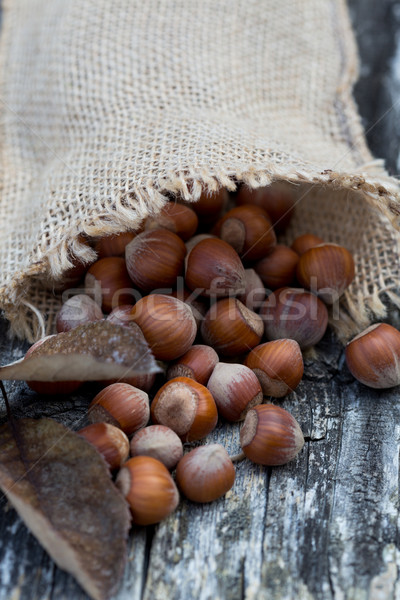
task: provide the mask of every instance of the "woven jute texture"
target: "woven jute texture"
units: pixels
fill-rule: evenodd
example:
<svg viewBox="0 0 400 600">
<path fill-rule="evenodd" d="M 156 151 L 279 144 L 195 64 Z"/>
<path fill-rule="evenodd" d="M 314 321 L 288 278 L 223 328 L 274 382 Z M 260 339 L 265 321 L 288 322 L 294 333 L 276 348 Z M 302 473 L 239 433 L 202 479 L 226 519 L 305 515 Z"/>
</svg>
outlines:
<svg viewBox="0 0 400 600">
<path fill-rule="evenodd" d="M 400 212 L 399 188 L 369 152 L 351 94 L 357 71 L 357 55 L 346 6 L 342 0 L 66 0 L 5 0 L 0 45 L 0 145 L 1 149 L 0 270 L 0 304 L 16 333 L 33 339 L 38 333 L 35 309 L 46 317 L 49 330 L 59 299 L 44 289 L 43 280 L 62 276 L 74 255 L 90 262 L 94 253 L 79 241 L 78 235 L 99 236 L 136 227 L 146 215 L 157 212 L 171 192 L 195 201 L 203 187 L 213 190 L 223 185 L 232 191 L 240 181 L 254 188 L 277 180 L 289 182 L 298 197 L 297 214 L 287 234 L 288 241 L 306 230 L 348 247 L 356 255 L 357 277 L 345 296 L 342 319 L 334 324 L 343 338 L 385 314 L 384 298 L 397 302 L 400 277 L 398 236 L 395 230 Z"/>
</svg>

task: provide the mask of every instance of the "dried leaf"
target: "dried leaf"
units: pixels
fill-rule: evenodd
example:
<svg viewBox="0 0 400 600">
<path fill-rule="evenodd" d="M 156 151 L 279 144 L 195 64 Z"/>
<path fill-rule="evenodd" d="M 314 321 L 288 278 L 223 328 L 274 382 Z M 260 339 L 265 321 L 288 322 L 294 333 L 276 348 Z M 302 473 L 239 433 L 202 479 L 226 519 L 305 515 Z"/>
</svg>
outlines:
<svg viewBox="0 0 400 600">
<path fill-rule="evenodd" d="M 159 372 L 160 370 L 141 331 L 136 328 L 127 328 L 105 320 L 79 326 L 69 331 L 48 338 L 28 357 L 0 367 L 0 379 L 5 380 L 10 379 L 32 381 L 95 381 L 111 379 L 125 378 L 141 374 Z"/>
<path fill-rule="evenodd" d="M 60 568 L 72 574 L 93 600 L 106 600 L 116 589 L 123 570 L 126 558 L 126 541 L 130 520 L 129 511 L 125 501 L 111 480 L 109 471 L 104 460 L 91 444 L 52 419 L 43 418 L 39 420 L 23 419 L 0 426 L 0 487 L 26 524 Z"/>
</svg>

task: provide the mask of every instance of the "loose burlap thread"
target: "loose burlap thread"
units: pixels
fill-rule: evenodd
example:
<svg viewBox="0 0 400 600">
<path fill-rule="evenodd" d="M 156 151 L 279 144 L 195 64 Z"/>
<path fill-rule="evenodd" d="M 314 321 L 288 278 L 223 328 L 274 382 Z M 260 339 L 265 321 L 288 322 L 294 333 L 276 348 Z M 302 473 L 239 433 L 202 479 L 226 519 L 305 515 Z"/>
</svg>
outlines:
<svg viewBox="0 0 400 600">
<path fill-rule="evenodd" d="M 135 228 L 149 214 L 156 214 L 171 193 L 196 201 L 202 189 L 214 190 L 221 186 L 233 191 L 240 181 L 254 188 L 278 181 L 288 182 L 299 198 L 296 215 L 285 237 L 289 241 L 307 230 L 346 247 L 355 254 L 357 275 L 345 296 L 340 320 L 333 323 L 343 340 L 386 313 L 385 298 L 399 305 L 399 239 L 396 230 L 400 215 L 399 189 L 395 180 L 388 177 L 381 163 L 370 156 L 351 93 L 357 71 L 356 49 L 345 4 L 342 0 L 283 0 L 271 2 L 256 0 L 68 0 L 5 0 L 0 45 L 0 164 L 1 194 L 0 217 L 0 303 L 15 333 L 33 340 L 38 334 L 38 321 L 30 306 L 45 316 L 49 330 L 60 299 L 44 288 L 43 281 L 60 278 L 75 256 L 89 263 L 94 253 L 79 241 L 79 234 L 95 237 Z"/>
</svg>

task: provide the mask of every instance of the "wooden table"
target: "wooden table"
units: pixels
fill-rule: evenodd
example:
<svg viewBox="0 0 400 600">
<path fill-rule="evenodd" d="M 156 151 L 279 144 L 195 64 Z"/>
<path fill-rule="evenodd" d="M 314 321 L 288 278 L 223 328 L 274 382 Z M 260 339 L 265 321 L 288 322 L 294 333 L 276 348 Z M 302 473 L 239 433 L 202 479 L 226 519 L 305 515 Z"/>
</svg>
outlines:
<svg viewBox="0 0 400 600">
<path fill-rule="evenodd" d="M 397 390 L 379 392 L 365 388 L 354 381 L 344 365 L 343 350 L 330 333 L 318 347 L 318 358 L 307 361 L 304 379 L 297 391 L 281 403 L 298 419 L 306 438 L 306 445 L 298 458 L 287 466 L 271 469 L 261 468 L 244 461 L 238 464 L 236 485 L 226 497 L 209 505 L 196 505 L 183 501 L 175 514 L 159 526 L 134 529 L 129 542 L 129 559 L 118 600 L 215 600 L 220 599 L 295 600 L 383 600 L 400 597 L 398 566 L 400 558 L 399 518 L 399 480 L 400 404 Z M 393 0 L 351 0 L 350 5 L 362 56 L 362 76 L 355 92 L 374 154 L 387 158 L 388 167 L 396 172 L 400 135 L 400 107 L 390 107 L 400 96 L 400 53 L 395 36 L 400 30 L 400 3 Z M 0 600 L 81 600 L 87 598 L 71 577 L 57 569 L 3 497 L 0 502 Z M 92 394 L 89 385 L 82 394 L 55 402 L 30 392 L 24 383 L 8 383 L 7 387 L 16 416 L 51 416 L 76 429 L 81 426 Z M 0 356 L 2 364 L 23 355 L 27 345 L 6 339 L 7 324 L 1 322 Z M 219 426 L 212 438 L 222 441 L 232 453 L 238 452 L 238 427 Z M 2 403 L 1 413 L 4 421 L 6 411 Z"/>
</svg>

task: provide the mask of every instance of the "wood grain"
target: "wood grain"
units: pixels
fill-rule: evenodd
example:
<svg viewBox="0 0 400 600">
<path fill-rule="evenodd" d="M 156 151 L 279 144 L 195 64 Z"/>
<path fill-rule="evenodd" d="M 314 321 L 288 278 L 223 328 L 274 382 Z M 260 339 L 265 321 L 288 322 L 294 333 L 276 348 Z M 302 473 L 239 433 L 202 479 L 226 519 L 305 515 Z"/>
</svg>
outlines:
<svg viewBox="0 0 400 600">
<path fill-rule="evenodd" d="M 236 484 L 225 498 L 208 505 L 196 505 L 184 500 L 175 514 L 158 526 L 134 529 L 131 535 L 129 560 L 117 600 L 239 600 L 382 600 L 399 598 L 399 469 L 400 407 L 398 390 L 384 391 L 369 390 L 353 380 L 345 367 L 342 349 L 329 333 L 319 346 L 317 356 L 307 361 L 304 379 L 296 392 L 279 403 L 298 419 L 306 438 L 305 447 L 295 461 L 283 467 L 269 469 L 252 465 L 246 460 L 238 464 Z M 383 117 L 400 90 L 396 68 L 396 36 L 400 23 L 398 1 L 352 0 L 350 5 L 362 56 L 362 77 L 356 89 L 356 96 L 367 128 L 370 145 L 378 156 L 386 156 L 393 171 L 397 168 L 400 133 L 396 108 Z M 3 498 L 0 503 L 0 600 L 83 600 L 87 598 L 71 577 L 57 569 Z M 23 384 L 8 382 L 7 387 L 16 416 L 51 416 L 76 429 L 85 425 L 85 411 L 95 392 L 88 385 L 80 394 L 61 401 L 37 396 Z M 2 364 L 21 356 L 27 347 L 6 338 L 6 324 L 2 321 L 0 329 L 0 356 Z M 238 425 L 220 425 L 210 438 L 224 444 L 233 455 L 238 451 Z M 1 402 L 1 417 L 5 419 L 5 408 Z"/>
</svg>

